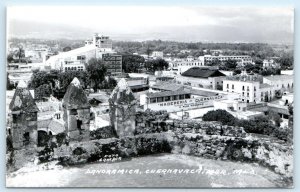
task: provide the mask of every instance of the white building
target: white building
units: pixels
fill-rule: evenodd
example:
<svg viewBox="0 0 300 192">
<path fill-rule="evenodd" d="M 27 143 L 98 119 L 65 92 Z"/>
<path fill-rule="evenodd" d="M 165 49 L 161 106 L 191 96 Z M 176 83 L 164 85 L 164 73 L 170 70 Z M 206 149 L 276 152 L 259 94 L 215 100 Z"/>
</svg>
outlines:
<svg viewBox="0 0 300 192">
<path fill-rule="evenodd" d="M 292 75 L 273 75 L 269 76 L 263 77 L 263 83 L 269 84 L 275 88 L 275 90 L 288 91 L 292 91 L 292 90 L 294 86 L 293 81 L 294 83 L 294 76 Z"/>
<path fill-rule="evenodd" d="M 220 109 L 225 110 L 235 117 L 239 119 L 244 119 L 248 120 L 258 116 L 264 115 L 263 114 L 262 112 L 252 111 L 247 111 L 247 103 L 235 100 L 221 100 L 219 101 L 214 101 L 214 110 L 216 110 Z"/>
<path fill-rule="evenodd" d="M 36 62 L 44 62 L 44 60 L 46 56 L 47 55 L 48 55 L 50 51 L 49 48 L 37 48 L 33 49 L 25 49 L 25 56 L 26 58 L 30 58 L 31 61 Z"/>
<path fill-rule="evenodd" d="M 265 68 L 267 68 L 274 67 L 272 68 L 279 67 L 279 64 L 274 61 L 276 60 L 272 59 L 266 59 L 264 60 L 263 61 L 263 67 Z"/>
<path fill-rule="evenodd" d="M 163 52 L 161 51 L 153 51 L 151 57 L 156 58 L 163 58 L 164 56 Z"/>
<path fill-rule="evenodd" d="M 220 62 L 224 62 L 230 59 L 231 60 L 236 60 L 238 64 L 243 65 L 247 64 L 248 63 L 253 64 L 253 61 L 251 57 L 247 55 L 237 55 L 233 56 L 217 55 L 203 55 L 205 56 L 200 56 L 199 59 L 203 61 L 204 65 L 208 65 L 206 64 L 210 63 L 215 60 L 219 60 Z"/>
<path fill-rule="evenodd" d="M 171 62 L 170 61 L 171 65 L 170 68 L 178 70 L 179 75 L 180 74 L 183 73 L 189 69 L 193 67 L 200 67 L 204 66 L 204 62 L 201 60 L 195 58 L 191 56 L 189 56 L 185 59 L 177 59 Z"/>
<path fill-rule="evenodd" d="M 190 110 L 209 108 L 213 107 L 213 101 L 227 99 L 227 94 L 220 94 L 206 90 L 205 91 L 182 87 L 182 88 L 175 91 L 167 91 L 155 92 L 144 94 L 140 96 L 140 104 L 144 110 L 150 109 L 155 111 L 164 110 L 168 112 L 180 112 L 184 111 L 187 112 Z"/>
<path fill-rule="evenodd" d="M 93 37 L 93 41 L 89 41 L 89 40 L 84 43 L 86 43 L 84 47 L 82 47 L 65 52 L 62 52 L 57 55 L 52 56 L 47 60 L 45 61 L 45 65 L 50 67 L 51 69 L 62 70 L 60 71 L 75 70 L 85 70 L 85 65 L 91 58 L 95 58 L 102 59 L 103 55 L 108 53 L 111 54 L 116 53 L 112 50 L 112 46 L 111 41 L 108 37 L 101 36 L 100 38 L 97 34 Z"/>
<path fill-rule="evenodd" d="M 293 75 L 294 74 L 294 70 L 281 70 L 281 75 Z"/>
<path fill-rule="evenodd" d="M 223 91 L 225 91 L 235 93 L 239 93 L 240 97 L 239 99 L 240 101 L 249 103 L 250 102 L 257 102 L 261 100 L 260 97 L 260 91 L 259 93 L 260 83 L 257 81 L 251 81 L 229 80 L 224 80 L 223 83 Z"/>
<path fill-rule="evenodd" d="M 250 76 L 246 76 L 241 78 L 233 79 L 227 79 L 223 81 L 223 91 L 238 93 L 240 96 L 240 101 L 249 103 L 250 102 L 267 102 L 273 99 L 276 95 L 279 90 L 282 94 L 285 91 L 292 91 L 293 87 L 293 76 L 285 75 L 275 75 L 273 76 L 269 76 L 263 77 L 263 81 L 262 83 L 258 80 Z"/>
</svg>

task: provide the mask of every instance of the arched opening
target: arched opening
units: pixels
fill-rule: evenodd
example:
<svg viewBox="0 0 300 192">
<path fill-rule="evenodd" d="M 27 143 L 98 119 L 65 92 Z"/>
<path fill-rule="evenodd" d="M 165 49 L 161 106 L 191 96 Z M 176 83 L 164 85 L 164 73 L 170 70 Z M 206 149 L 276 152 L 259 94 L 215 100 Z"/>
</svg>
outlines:
<svg viewBox="0 0 300 192">
<path fill-rule="evenodd" d="M 44 146 L 46 146 L 48 142 L 50 137 L 49 136 L 47 132 L 43 130 L 38 130 L 38 145 L 39 147 Z"/>
</svg>

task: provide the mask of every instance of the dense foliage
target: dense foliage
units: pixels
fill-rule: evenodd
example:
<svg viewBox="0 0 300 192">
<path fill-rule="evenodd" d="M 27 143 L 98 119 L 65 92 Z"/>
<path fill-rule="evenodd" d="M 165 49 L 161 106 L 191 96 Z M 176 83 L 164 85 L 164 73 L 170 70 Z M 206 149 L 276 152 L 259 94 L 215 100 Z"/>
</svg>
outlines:
<svg viewBox="0 0 300 192">
<path fill-rule="evenodd" d="M 89 60 L 87 66 L 86 64 L 86 69 L 87 73 L 92 85 L 93 88 L 96 92 L 100 87 L 100 83 L 104 81 L 107 70 L 102 60 L 94 58 L 93 58 Z"/>
<path fill-rule="evenodd" d="M 168 62 L 167 62 L 163 59 L 158 58 L 160 59 L 149 60 L 145 62 L 145 67 L 148 71 L 153 72 L 161 70 L 167 69 L 169 65 Z"/>
<path fill-rule="evenodd" d="M 287 128 L 284 129 L 279 127 L 281 120 L 275 113 L 271 113 L 267 116 L 259 116 L 249 120 L 240 120 L 231 115 L 230 113 L 225 110 L 216 110 L 214 111 L 210 111 L 203 115 L 203 121 L 218 121 L 225 125 L 227 125 L 243 127 L 244 129 L 247 133 L 251 133 L 262 134 L 276 137 L 283 140 L 288 140 L 292 133 L 292 129 L 291 127 Z"/>
<path fill-rule="evenodd" d="M 137 55 L 133 55 L 127 54 L 122 56 L 122 68 L 125 73 L 134 73 L 139 72 L 139 68 L 140 70 L 142 65 L 145 61 L 145 59 L 141 56 Z"/>
</svg>

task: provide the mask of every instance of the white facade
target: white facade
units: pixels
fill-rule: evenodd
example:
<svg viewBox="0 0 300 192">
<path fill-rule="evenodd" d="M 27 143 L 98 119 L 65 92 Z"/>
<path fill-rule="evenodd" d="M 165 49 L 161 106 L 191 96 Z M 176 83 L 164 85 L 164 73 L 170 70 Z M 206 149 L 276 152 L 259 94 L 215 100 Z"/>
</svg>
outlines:
<svg viewBox="0 0 300 192">
<path fill-rule="evenodd" d="M 229 60 L 229 59 L 234 60 L 235 60 L 240 64 L 244 65 L 248 63 L 253 63 L 253 61 L 251 57 L 247 55 L 239 55 L 233 56 L 217 55 L 219 56 L 211 55 L 203 55 L 205 56 L 200 56 L 199 59 L 203 61 L 205 65 L 208 63 L 212 62 L 214 60 L 218 60 L 222 62 Z"/>
<path fill-rule="evenodd" d="M 91 45 L 87 45 L 67 52 L 62 52 L 57 55 L 52 56 L 47 60 L 45 61 L 45 65 L 50 67 L 52 69 L 60 70 L 64 71 L 71 70 L 85 70 L 85 64 L 92 58 L 96 58 L 101 59 L 104 54 L 111 53 L 109 54 L 116 53 L 109 48 L 106 49 L 98 47 L 92 44 Z"/>
<path fill-rule="evenodd" d="M 193 67 L 198 67 L 205 66 L 204 63 L 204 61 L 199 59 L 195 59 L 194 57 L 190 56 L 189 56 L 185 59 L 177 59 L 168 63 L 170 63 L 170 68 L 175 69 L 177 69 L 179 74 L 183 73 L 184 72 Z"/>
<path fill-rule="evenodd" d="M 95 34 L 92 40 L 89 40 L 85 41 L 85 46 L 65 52 L 62 52 L 57 55 L 52 56 L 47 60 L 45 61 L 45 65 L 50 67 L 52 69 L 64 71 L 71 70 L 85 70 L 85 64 L 92 58 L 94 58 L 101 59 L 103 55 L 108 53 L 110 54 L 115 53 L 112 49 L 112 40 L 108 38 L 110 37 L 104 36 L 100 36 L 97 34 Z"/>
<path fill-rule="evenodd" d="M 223 82 L 226 78 L 226 76 L 214 77 L 202 78 L 188 77 L 180 75 L 179 75 L 175 77 L 175 79 L 176 83 L 184 85 L 188 85 L 189 86 L 202 88 L 213 89 L 217 89 L 218 86 L 220 86 L 222 87 Z"/>
<path fill-rule="evenodd" d="M 240 97 L 239 99 L 240 101 L 249 103 L 250 102 L 256 102 L 261 101 L 260 94 L 260 83 L 256 81 L 247 81 L 229 80 L 224 80 L 223 83 L 223 91 L 231 92 L 235 93 L 239 93 Z"/>
<path fill-rule="evenodd" d="M 244 80 L 246 81 L 240 80 L 224 80 L 223 83 L 223 91 L 238 93 L 240 95 L 240 99 L 238 100 L 245 102 L 260 102 L 264 101 L 267 102 L 271 100 L 276 96 L 276 92 L 279 91 L 283 92 L 286 91 L 292 91 L 293 87 L 293 76 L 285 75 L 277 75 L 273 76 L 269 76 L 263 77 L 263 84 L 258 81 Z"/>
<path fill-rule="evenodd" d="M 161 51 L 153 51 L 151 56 L 154 58 L 163 58 L 164 56 L 163 52 Z"/>
<path fill-rule="evenodd" d="M 270 85 L 274 87 L 274 89 L 284 91 L 288 91 L 292 90 L 294 86 L 293 81 L 294 83 L 294 76 L 292 75 L 271 75 L 273 76 L 269 76 L 263 77 L 263 83 L 269 84 Z"/>
</svg>

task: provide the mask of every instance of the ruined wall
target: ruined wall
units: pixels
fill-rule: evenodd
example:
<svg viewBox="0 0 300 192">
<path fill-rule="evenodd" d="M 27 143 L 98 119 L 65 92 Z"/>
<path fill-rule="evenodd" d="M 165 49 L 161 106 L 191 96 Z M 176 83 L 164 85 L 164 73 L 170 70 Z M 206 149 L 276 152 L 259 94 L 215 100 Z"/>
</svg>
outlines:
<svg viewBox="0 0 300 192">
<path fill-rule="evenodd" d="M 197 120 L 172 120 L 168 119 L 168 113 L 165 111 L 156 111 L 158 112 L 150 111 L 142 112 L 137 113 L 136 118 L 136 134 L 149 133 L 157 133 L 169 131 L 172 131 L 176 133 L 198 133 L 210 135 L 218 135 L 238 137 L 246 137 L 247 134 L 242 127 L 223 125 L 219 122 L 205 122 Z"/>
<path fill-rule="evenodd" d="M 69 141 L 82 141 L 89 140 L 89 136 L 90 116 L 90 108 L 84 108 L 82 109 L 75 109 L 77 113 L 78 114 L 74 115 L 71 113 L 71 109 L 64 109 L 64 114 L 63 116 L 65 124 L 65 131 L 69 138 Z M 82 121 L 81 122 L 80 128 L 78 128 L 78 120 Z"/>
<path fill-rule="evenodd" d="M 24 147 L 36 147 L 37 145 L 37 137 L 38 139 L 37 132 L 37 112 L 34 112 L 30 113 L 26 113 L 14 114 L 12 118 L 13 118 L 12 126 L 11 129 L 13 149 L 20 149 Z M 25 139 L 24 134 L 28 132 L 28 140 Z"/>
<path fill-rule="evenodd" d="M 214 159 L 227 160 L 241 161 L 250 162 L 257 162 L 265 166 L 270 168 L 277 173 L 279 173 L 287 177 L 292 177 L 293 173 L 293 148 L 284 142 L 279 140 L 274 141 L 269 138 L 262 139 L 250 137 L 238 137 L 214 135 L 205 135 L 188 133 L 186 134 L 175 134 L 171 137 L 169 137 L 168 143 L 170 144 L 172 149 L 172 153 L 181 153 L 196 156 Z"/>
<path fill-rule="evenodd" d="M 116 87 L 111 96 L 109 100 L 110 114 L 110 118 L 111 124 L 115 132 L 118 137 L 130 136 L 134 135 L 135 129 L 135 124 L 136 112 L 135 108 L 136 102 L 134 97 L 131 91 L 132 90 L 128 91 L 127 88 L 122 90 L 117 87 Z"/>
</svg>

